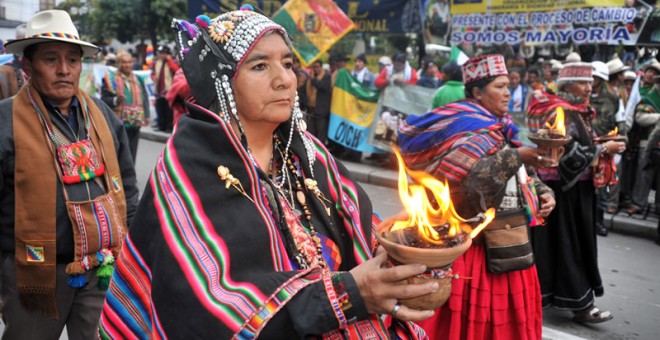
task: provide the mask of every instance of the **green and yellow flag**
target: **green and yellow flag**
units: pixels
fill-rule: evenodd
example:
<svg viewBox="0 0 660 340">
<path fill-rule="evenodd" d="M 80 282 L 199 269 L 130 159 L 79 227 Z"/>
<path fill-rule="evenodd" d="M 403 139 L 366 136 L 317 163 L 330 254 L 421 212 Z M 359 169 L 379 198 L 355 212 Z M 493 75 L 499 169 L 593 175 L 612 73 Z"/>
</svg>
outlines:
<svg viewBox="0 0 660 340">
<path fill-rule="evenodd" d="M 337 73 L 332 94 L 331 111 L 328 133 L 328 138 L 346 147 L 356 150 L 368 152 L 379 151 L 368 143 L 368 139 L 374 118 L 379 96 L 379 92 L 376 88 L 362 85 L 345 69 L 339 69 Z"/>
<path fill-rule="evenodd" d="M 284 27 L 292 38 L 294 50 L 303 66 L 309 65 L 356 26 L 332 0 L 289 0 L 273 16 L 274 21 Z"/>
</svg>

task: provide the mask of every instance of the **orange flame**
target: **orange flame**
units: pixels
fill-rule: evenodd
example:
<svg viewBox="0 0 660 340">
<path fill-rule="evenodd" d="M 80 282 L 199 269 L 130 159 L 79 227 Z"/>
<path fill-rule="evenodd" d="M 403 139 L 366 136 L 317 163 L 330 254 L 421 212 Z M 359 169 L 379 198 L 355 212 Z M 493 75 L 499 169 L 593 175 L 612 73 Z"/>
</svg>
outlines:
<svg viewBox="0 0 660 340">
<path fill-rule="evenodd" d="M 546 121 L 546 126 L 549 130 L 554 132 L 562 136 L 566 136 L 566 132 L 564 122 L 564 112 L 563 108 L 559 107 L 556 110 L 556 114 L 555 119 L 553 124 L 551 125 L 547 122 Z"/>
<path fill-rule="evenodd" d="M 394 149 L 399 167 L 398 188 L 401 201 L 409 219 L 395 221 L 390 231 L 400 230 L 407 228 L 417 228 L 418 235 L 427 242 L 436 245 L 443 245 L 444 243 L 434 226 L 449 225 L 448 236 L 454 237 L 464 233 L 473 238 L 495 218 L 495 209 L 491 208 L 485 213 L 485 219 L 474 230 L 467 221 L 458 215 L 451 200 L 449 186 L 423 171 L 408 170 L 398 150 Z M 414 182 L 419 184 L 408 184 L 408 174 Z M 428 197 L 428 191 L 433 195 L 434 201 Z M 437 202 L 437 207 L 431 202 Z"/>
<path fill-rule="evenodd" d="M 607 136 L 616 136 L 618 133 L 618 127 L 615 127 L 613 130 L 607 133 Z"/>
</svg>

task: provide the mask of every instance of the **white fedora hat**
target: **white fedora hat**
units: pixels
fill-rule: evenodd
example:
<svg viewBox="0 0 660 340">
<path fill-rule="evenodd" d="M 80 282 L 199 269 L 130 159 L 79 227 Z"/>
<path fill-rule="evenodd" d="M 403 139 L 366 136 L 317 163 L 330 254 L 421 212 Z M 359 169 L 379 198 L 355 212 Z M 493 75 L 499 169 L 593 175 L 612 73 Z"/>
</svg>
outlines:
<svg viewBox="0 0 660 340">
<path fill-rule="evenodd" d="M 28 21 L 25 32 L 25 38 L 12 40 L 6 43 L 5 46 L 7 53 L 22 55 L 25 48 L 36 43 L 53 42 L 62 42 L 80 45 L 83 52 L 83 56 L 88 57 L 93 56 L 99 51 L 98 47 L 90 43 L 80 40 L 77 30 L 67 12 L 59 10 L 46 10 L 36 14 Z"/>
<path fill-rule="evenodd" d="M 594 61 L 591 63 L 593 68 L 592 73 L 593 76 L 597 76 L 602 79 L 606 81 L 610 80 L 609 79 L 609 70 L 607 64 L 601 61 Z"/>
<path fill-rule="evenodd" d="M 642 67 L 642 71 L 646 72 L 648 69 L 652 69 L 656 70 L 660 75 L 660 62 L 656 61 L 658 60 L 653 60 L 653 62 Z"/>
<path fill-rule="evenodd" d="M 634 72 L 629 70 L 624 72 L 624 80 L 636 80 L 637 74 Z"/>
<path fill-rule="evenodd" d="M 609 73 L 611 75 L 621 72 L 623 72 L 630 69 L 631 68 L 625 65 L 624 65 L 622 61 L 617 57 L 607 62 Z"/>
</svg>

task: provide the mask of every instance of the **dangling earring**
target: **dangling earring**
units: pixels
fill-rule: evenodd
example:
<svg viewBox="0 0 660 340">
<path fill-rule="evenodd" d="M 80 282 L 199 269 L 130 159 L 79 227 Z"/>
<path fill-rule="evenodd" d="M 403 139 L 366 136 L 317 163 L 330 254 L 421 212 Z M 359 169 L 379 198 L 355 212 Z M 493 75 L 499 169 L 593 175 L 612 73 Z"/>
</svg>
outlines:
<svg viewBox="0 0 660 340">
<path fill-rule="evenodd" d="M 299 97 L 297 93 L 296 94 L 292 116 L 292 127 L 297 124 L 297 131 L 303 143 L 307 155 L 308 163 L 310 170 L 310 174 L 312 178 L 314 178 L 313 167 L 315 160 L 315 150 L 314 146 L 312 142 L 305 133 L 307 129 L 307 126 L 304 115 L 302 111 L 299 106 Z"/>
<path fill-rule="evenodd" d="M 307 130 L 307 126 L 305 121 L 304 118 L 303 112 L 301 110 L 299 106 L 299 98 L 298 94 L 296 94 L 293 111 L 293 115 L 292 124 L 293 122 L 297 126 L 299 131 L 303 131 L 303 132 Z"/>
<path fill-rule="evenodd" d="M 230 124 L 231 120 L 227 109 L 226 101 L 224 97 L 222 87 L 222 83 L 220 79 L 216 77 L 215 81 L 216 95 L 218 99 L 222 116 L 220 117 L 228 124 Z"/>
</svg>

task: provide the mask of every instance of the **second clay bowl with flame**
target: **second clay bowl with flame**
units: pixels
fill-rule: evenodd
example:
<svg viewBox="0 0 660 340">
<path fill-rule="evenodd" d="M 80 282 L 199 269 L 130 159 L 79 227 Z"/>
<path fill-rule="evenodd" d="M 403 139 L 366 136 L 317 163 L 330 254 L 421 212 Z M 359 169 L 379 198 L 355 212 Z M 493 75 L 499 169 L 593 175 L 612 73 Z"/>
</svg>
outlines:
<svg viewBox="0 0 660 340">
<path fill-rule="evenodd" d="M 553 138 L 539 134 L 531 133 L 528 135 L 528 139 L 539 146 L 543 147 L 552 148 L 556 148 L 564 145 L 571 141 L 571 137 L 558 136 Z"/>
</svg>

